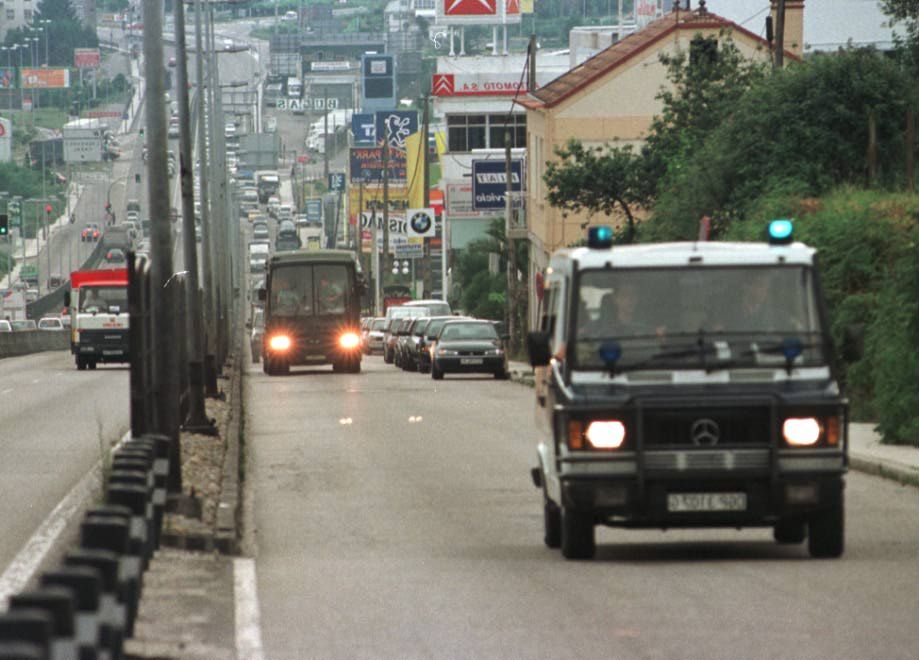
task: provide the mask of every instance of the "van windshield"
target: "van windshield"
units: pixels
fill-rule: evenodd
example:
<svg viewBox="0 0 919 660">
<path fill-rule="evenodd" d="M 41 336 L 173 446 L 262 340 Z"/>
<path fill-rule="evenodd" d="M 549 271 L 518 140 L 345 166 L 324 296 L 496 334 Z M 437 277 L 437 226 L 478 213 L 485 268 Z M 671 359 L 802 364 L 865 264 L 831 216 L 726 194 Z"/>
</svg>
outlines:
<svg viewBox="0 0 919 660">
<path fill-rule="evenodd" d="M 583 270 L 579 281 L 574 312 L 575 353 L 572 359 L 579 368 L 607 368 L 603 356 L 618 352 L 617 367 L 641 366 L 694 368 L 716 366 L 720 363 L 735 365 L 784 365 L 785 347 L 791 343 L 802 348 L 796 365 L 824 364 L 823 333 L 811 269 L 801 266 L 768 266 L 764 267 L 710 267 L 690 269 Z"/>
</svg>

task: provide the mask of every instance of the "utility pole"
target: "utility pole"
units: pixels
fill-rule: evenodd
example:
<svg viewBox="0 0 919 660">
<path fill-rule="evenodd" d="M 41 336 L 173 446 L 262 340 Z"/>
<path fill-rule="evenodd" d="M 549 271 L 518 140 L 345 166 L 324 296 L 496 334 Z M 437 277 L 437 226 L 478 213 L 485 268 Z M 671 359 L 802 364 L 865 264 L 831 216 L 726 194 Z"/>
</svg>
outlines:
<svg viewBox="0 0 919 660">
<path fill-rule="evenodd" d="M 517 270 L 514 240 L 512 239 L 513 229 L 512 170 L 511 143 L 511 131 L 509 125 L 505 127 L 505 157 L 506 189 L 505 221 L 505 236 L 508 250 L 507 261 L 507 286 L 506 305 L 507 327 L 511 340 L 511 354 L 515 353 L 517 348 L 516 321 L 516 274 Z"/>
<path fill-rule="evenodd" d="M 383 191 L 383 241 L 380 274 L 380 280 L 384 277 L 390 266 L 389 263 L 389 180 L 388 176 L 389 160 L 389 135 L 388 128 L 384 127 L 384 131 L 382 150 L 382 168 Z M 382 289 L 382 281 L 380 285 Z"/>
<path fill-rule="evenodd" d="M 178 0 L 174 5 L 177 71 L 177 86 L 179 95 L 180 147 L 179 169 L 181 182 L 183 250 L 186 272 L 186 325 L 188 357 L 187 365 L 189 382 L 189 413 L 184 425 L 187 430 L 199 433 L 216 434 L 216 429 L 207 418 L 204 401 L 204 365 L 203 328 L 199 287 L 197 248 L 195 233 L 192 142 L 187 65 L 184 0 Z"/>
<path fill-rule="evenodd" d="M 782 70 L 784 63 L 784 43 L 785 21 L 785 0 L 774 0 L 776 12 L 775 25 L 775 46 L 774 57 L 775 69 Z"/>
<path fill-rule="evenodd" d="M 202 16 L 201 0 L 195 0 L 196 48 L 196 76 L 198 88 L 196 100 L 198 139 L 198 149 L 200 194 L 204 292 L 205 344 L 205 388 L 207 397 L 214 397 L 218 396 L 215 359 L 216 338 L 215 321 L 216 320 L 213 269 L 213 239 L 210 223 L 209 169 L 208 171 L 209 156 L 206 146 L 205 102 L 207 91 L 204 78 L 204 55 L 203 34 L 204 26 Z"/>
<path fill-rule="evenodd" d="M 167 491 L 172 495 L 180 495 L 182 488 L 179 437 L 179 382 L 177 364 L 175 316 L 169 308 L 176 303 L 170 283 L 173 278 L 172 240 L 169 216 L 169 197 L 167 167 L 167 142 L 165 105 L 162 101 L 165 91 L 162 21 L 162 4 L 155 0 L 144 0 L 145 18 L 144 42 L 145 72 L 148 98 L 153 99 L 146 107 L 146 132 L 148 147 L 147 181 L 149 210 L 151 222 L 151 252 L 150 269 L 155 349 L 154 372 L 155 430 L 170 438 L 170 471 Z"/>
<path fill-rule="evenodd" d="M 430 183 L 428 142 L 429 138 L 429 102 L 428 95 L 424 93 L 423 100 L 422 127 L 421 148 L 423 199 L 423 208 L 430 208 Z M 425 281 L 424 289 L 433 290 L 433 263 L 430 255 L 431 247 L 431 238 L 422 239 L 426 245 L 425 260 L 423 272 Z"/>
<path fill-rule="evenodd" d="M 327 106 L 327 88 L 323 87 L 323 107 L 325 111 L 324 118 L 324 134 L 323 138 L 324 150 L 323 156 L 324 170 L 324 177 L 326 181 L 328 181 L 329 173 L 329 138 L 328 127 L 329 109 Z"/>
</svg>

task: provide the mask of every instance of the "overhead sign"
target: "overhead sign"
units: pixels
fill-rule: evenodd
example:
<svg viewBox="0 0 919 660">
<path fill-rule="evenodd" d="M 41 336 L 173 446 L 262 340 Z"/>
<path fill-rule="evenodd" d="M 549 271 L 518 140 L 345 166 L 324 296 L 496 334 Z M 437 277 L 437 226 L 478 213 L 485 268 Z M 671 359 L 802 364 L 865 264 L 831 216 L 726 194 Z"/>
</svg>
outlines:
<svg viewBox="0 0 919 660">
<path fill-rule="evenodd" d="M 350 179 L 352 183 L 381 183 L 383 179 L 383 151 L 381 147 L 361 148 L 355 147 L 350 149 Z M 407 166 L 406 155 L 405 151 L 389 150 L 388 177 L 389 181 L 405 182 L 407 175 Z"/>
<path fill-rule="evenodd" d="M 306 200 L 305 211 L 308 221 L 312 223 L 321 223 L 323 216 L 322 198 L 310 198 Z"/>
<path fill-rule="evenodd" d="M 370 113 L 356 113 L 352 115 L 352 133 L 354 137 L 355 144 L 367 144 L 371 145 L 375 144 L 376 128 L 376 119 L 374 114 Z"/>
<path fill-rule="evenodd" d="M 101 62 L 100 52 L 98 48 L 74 48 L 74 66 L 78 68 L 95 68 L 100 66 Z"/>
<path fill-rule="evenodd" d="M 384 136 L 388 136 L 390 151 L 397 150 L 406 151 L 406 139 L 409 135 L 418 132 L 418 117 L 416 111 L 393 111 L 377 112 L 375 120 L 375 135 L 377 142 L 381 145 Z"/>
<path fill-rule="evenodd" d="M 472 160 L 473 175 L 472 179 L 473 209 L 478 210 L 494 210 L 506 208 L 507 178 L 506 163 L 502 158 L 492 160 Z M 522 190 L 522 161 L 514 158 L 511 163 L 511 192 L 518 192 Z"/>
<path fill-rule="evenodd" d="M 508 73 L 474 73 L 464 74 L 443 73 L 432 75 L 432 95 L 442 97 L 465 96 L 513 96 L 519 93 L 525 93 L 527 87 L 526 80 L 521 78 L 520 74 Z"/>
<path fill-rule="evenodd" d="M 313 72 L 335 72 L 350 71 L 351 67 L 351 63 L 348 61 L 315 61 L 310 63 L 310 70 Z"/>
<path fill-rule="evenodd" d="M 520 0 L 437 0 L 435 7 L 437 25 L 489 25 L 515 23 L 519 23 L 521 10 Z"/>
<path fill-rule="evenodd" d="M 21 84 L 23 89 L 44 89 L 69 88 L 69 76 L 70 70 L 67 68 L 21 68 Z"/>
</svg>

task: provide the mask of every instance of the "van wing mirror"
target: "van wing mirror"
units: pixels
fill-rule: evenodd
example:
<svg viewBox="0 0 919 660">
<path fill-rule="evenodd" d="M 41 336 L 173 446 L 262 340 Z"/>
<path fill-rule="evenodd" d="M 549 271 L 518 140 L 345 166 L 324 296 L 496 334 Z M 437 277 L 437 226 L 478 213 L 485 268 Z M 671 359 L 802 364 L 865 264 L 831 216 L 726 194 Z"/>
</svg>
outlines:
<svg viewBox="0 0 919 660">
<path fill-rule="evenodd" d="M 549 339 L 548 332 L 534 331 L 527 334 L 526 344 L 531 366 L 536 367 L 547 366 L 550 360 Z"/>
</svg>

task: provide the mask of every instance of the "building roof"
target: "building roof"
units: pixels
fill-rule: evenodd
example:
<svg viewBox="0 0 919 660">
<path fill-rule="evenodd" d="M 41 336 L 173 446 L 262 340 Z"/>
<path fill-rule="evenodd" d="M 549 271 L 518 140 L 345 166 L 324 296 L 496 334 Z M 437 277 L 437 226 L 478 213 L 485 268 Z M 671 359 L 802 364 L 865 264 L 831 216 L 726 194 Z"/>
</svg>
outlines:
<svg viewBox="0 0 919 660">
<path fill-rule="evenodd" d="M 689 12 L 676 10 L 669 12 L 637 32 L 633 33 L 580 64 L 531 94 L 535 99 L 517 101 L 526 107 L 533 108 L 542 106 L 551 107 L 655 45 L 677 31 L 693 31 L 705 29 L 727 29 L 767 46 L 766 40 L 731 21 L 700 7 Z M 793 59 L 799 59 L 787 49 L 784 56 Z"/>
</svg>

